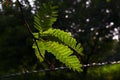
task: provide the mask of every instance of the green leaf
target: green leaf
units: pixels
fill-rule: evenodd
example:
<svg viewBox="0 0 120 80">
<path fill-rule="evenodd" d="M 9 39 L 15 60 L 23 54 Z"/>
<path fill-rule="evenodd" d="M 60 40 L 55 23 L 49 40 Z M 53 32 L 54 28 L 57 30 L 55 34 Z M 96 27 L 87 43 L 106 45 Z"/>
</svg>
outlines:
<svg viewBox="0 0 120 80">
<path fill-rule="evenodd" d="M 45 55 L 45 46 L 44 42 L 40 41 L 37 40 L 38 48 L 35 43 L 34 41 L 33 47 L 35 50 L 35 54 L 37 58 L 38 58 L 40 62 L 43 62 Z M 40 52 L 39 54 L 38 47 L 40 51 Z M 41 54 L 41 55 L 40 56 L 40 54 Z"/>
<path fill-rule="evenodd" d="M 35 38 L 38 39 L 39 37 L 39 33 L 32 33 Z"/>
<path fill-rule="evenodd" d="M 52 28 L 53 23 L 58 19 L 56 18 L 57 16 L 58 11 L 55 9 L 58 7 L 54 6 L 53 6 L 49 3 L 47 4 L 43 4 L 40 6 L 40 10 L 38 11 L 34 17 L 34 27 L 41 32 L 39 33 L 42 33 L 42 31 L 45 31 L 49 29 L 50 28 Z"/>
<path fill-rule="evenodd" d="M 50 42 L 46 42 L 46 50 L 54 55 L 56 58 L 57 59 L 64 63 L 64 64 L 75 71 L 81 71 L 81 66 L 80 62 L 76 56 L 74 55 L 70 55 L 74 52 L 69 48 L 67 48 L 69 47 L 62 44 L 57 43 L 59 42 L 54 42 L 48 41 Z"/>
<path fill-rule="evenodd" d="M 82 52 L 83 49 L 82 48 L 80 42 L 78 45 L 76 39 L 74 39 L 74 38 L 70 36 L 70 34 L 59 29 L 54 29 L 50 28 L 49 30 L 43 32 L 43 35 L 53 36 L 58 38 L 60 40 L 65 44 L 73 49 L 78 53 L 82 55 L 83 55 Z"/>
<path fill-rule="evenodd" d="M 80 42 L 78 45 L 76 39 L 72 38 L 70 34 L 59 29 L 52 29 L 53 22 L 54 23 L 57 19 L 57 15 L 58 11 L 56 9 L 57 7 L 56 6 L 52 6 L 52 5 L 48 3 L 49 4 L 42 4 L 40 7 L 40 11 L 38 11 L 34 17 L 34 27 L 40 32 L 36 33 L 33 33 L 33 36 L 39 40 L 36 40 L 38 45 L 38 47 L 35 45 L 35 41 L 33 44 L 33 48 L 35 49 L 35 54 L 41 63 L 44 60 L 45 56 L 45 50 L 46 50 L 54 55 L 56 58 L 57 59 L 64 63 L 67 66 L 75 71 L 81 71 L 81 67 L 82 65 L 80 63 L 79 58 L 78 60 L 77 56 L 73 55 L 73 50 L 72 52 L 71 48 L 75 50 L 77 52 L 82 55 L 82 48 L 80 44 Z M 39 48 L 40 52 L 39 54 L 38 48 Z"/>
</svg>

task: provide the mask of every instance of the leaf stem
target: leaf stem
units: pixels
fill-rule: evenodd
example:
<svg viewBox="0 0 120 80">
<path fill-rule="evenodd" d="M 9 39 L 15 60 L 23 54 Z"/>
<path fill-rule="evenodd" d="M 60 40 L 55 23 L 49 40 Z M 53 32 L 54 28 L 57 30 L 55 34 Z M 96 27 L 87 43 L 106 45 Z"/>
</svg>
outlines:
<svg viewBox="0 0 120 80">
<path fill-rule="evenodd" d="M 37 47 L 38 51 L 40 55 L 45 61 L 46 63 L 50 65 L 51 63 L 43 57 L 41 53 L 40 54 L 40 50 L 38 44 L 36 40 L 37 40 L 32 33 L 32 30 L 31 30 L 29 25 L 24 15 L 22 6 L 24 6 L 18 1 L 20 0 L 17 0 L 17 2 L 19 6 L 22 16 L 23 19 L 26 26 L 28 30 L 30 35 L 32 36 L 33 40 L 35 43 Z"/>
</svg>

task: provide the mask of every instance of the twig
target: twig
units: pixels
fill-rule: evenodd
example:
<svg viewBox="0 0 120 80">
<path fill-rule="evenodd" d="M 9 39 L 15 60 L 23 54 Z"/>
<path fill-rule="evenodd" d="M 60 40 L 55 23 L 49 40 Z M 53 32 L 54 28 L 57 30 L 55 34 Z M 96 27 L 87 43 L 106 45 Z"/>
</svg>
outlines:
<svg viewBox="0 0 120 80">
<path fill-rule="evenodd" d="M 69 67 L 58 67 L 51 69 L 52 68 L 44 69 L 37 70 L 31 71 L 27 71 L 15 73 L 6 75 L 4 75 L 0 77 L 1 79 L 2 80 L 2 78 L 6 78 L 18 76 L 22 75 L 35 73 L 46 72 L 55 71 L 60 70 L 69 69 Z M 108 62 L 94 63 L 88 64 L 84 64 L 83 63 L 82 68 L 87 67 L 101 66 L 107 65 L 120 64 L 120 61 L 108 61 Z"/>
<path fill-rule="evenodd" d="M 17 0 L 17 2 L 19 6 L 22 16 L 23 19 L 28 30 L 33 39 L 33 40 L 35 43 L 37 47 L 38 51 L 40 55 L 45 61 L 46 63 L 50 65 L 51 63 L 48 61 L 41 55 L 39 47 L 36 40 L 38 40 L 33 36 L 32 31 L 30 28 L 29 24 L 28 24 L 23 12 L 22 4 L 18 1 L 20 0 Z"/>
</svg>

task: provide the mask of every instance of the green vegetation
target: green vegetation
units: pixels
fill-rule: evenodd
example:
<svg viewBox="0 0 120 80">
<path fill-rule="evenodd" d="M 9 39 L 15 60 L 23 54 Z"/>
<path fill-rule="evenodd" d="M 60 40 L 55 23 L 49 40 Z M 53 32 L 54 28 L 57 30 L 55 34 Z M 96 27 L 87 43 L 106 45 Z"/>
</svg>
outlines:
<svg viewBox="0 0 120 80">
<path fill-rule="evenodd" d="M 35 38 L 37 38 L 36 42 L 33 43 L 33 48 L 35 48 L 35 53 L 37 57 L 40 61 L 41 63 L 45 57 L 45 50 L 53 54 L 56 58 L 57 59 L 64 63 L 65 65 L 69 67 L 75 71 L 75 70 L 79 72 L 81 71 L 80 67 L 82 66 L 80 63 L 79 58 L 78 60 L 77 56 L 73 55 L 73 51 L 69 48 L 75 49 L 74 50 L 80 54 L 82 54 L 82 49 L 80 43 L 78 45 L 75 39 L 71 37 L 69 33 L 65 32 L 62 30 L 58 29 L 54 29 L 53 30 L 52 25 L 56 20 L 57 13 L 56 9 L 55 11 L 56 7 L 53 7 L 49 4 L 43 4 L 40 9 L 40 11 L 36 14 L 34 18 L 34 22 L 35 26 L 34 26 L 38 31 L 37 33 L 33 33 L 33 36 L 34 34 Z M 40 49 L 40 54 L 39 52 Z"/>
<path fill-rule="evenodd" d="M 114 65 L 109 65 L 97 67 L 91 67 L 88 71 L 88 79 L 86 80 L 90 80 L 92 78 L 99 80 L 119 80 L 120 68 L 120 64 L 116 64 Z"/>
<path fill-rule="evenodd" d="M 35 0 L 33 5 L 27 0 L 22 0 L 21 2 L 23 10 L 23 13 L 30 28 L 38 45 L 40 52 L 38 51 L 37 47 L 27 29 L 22 16 L 18 3 L 14 0 L 15 1 L 9 0 L 8 6 L 6 6 L 5 0 L 0 0 L 0 6 L 3 8 L 0 8 L 0 77 L 4 75 L 13 73 L 20 72 L 30 71 L 57 67 L 64 66 L 71 68 L 72 69 L 68 69 L 39 73 L 34 73 L 23 75 L 12 77 L 1 79 L 4 80 L 40 80 L 38 79 L 45 80 L 101 80 L 119 80 L 120 76 L 119 64 L 113 65 L 100 66 L 92 67 L 86 67 L 82 68 L 83 71 L 78 73 L 82 64 L 89 64 L 93 63 L 102 62 L 116 61 L 120 60 L 120 4 L 120 0 L 48 0 Z M 115 36 L 119 38 L 116 40 L 112 38 Z M 75 63 L 76 65 L 72 64 Z"/>
</svg>

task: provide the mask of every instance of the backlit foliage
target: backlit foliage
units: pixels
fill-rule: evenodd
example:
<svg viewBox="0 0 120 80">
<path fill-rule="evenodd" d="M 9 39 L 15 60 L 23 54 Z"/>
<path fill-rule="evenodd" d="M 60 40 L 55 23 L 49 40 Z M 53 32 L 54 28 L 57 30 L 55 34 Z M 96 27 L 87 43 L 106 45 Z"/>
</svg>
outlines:
<svg viewBox="0 0 120 80">
<path fill-rule="evenodd" d="M 79 60 L 76 55 L 73 55 L 73 50 L 77 52 L 78 54 L 82 55 L 82 49 L 80 43 L 78 45 L 76 39 L 74 39 L 69 33 L 62 31 L 64 30 L 57 29 L 53 29 L 52 27 L 53 23 L 57 20 L 57 15 L 58 11 L 56 10 L 57 8 L 56 6 L 52 6 L 49 2 L 48 4 L 43 4 L 40 6 L 40 10 L 38 12 L 37 11 L 35 16 L 34 19 L 34 27 L 39 31 L 35 33 L 33 33 L 33 34 L 36 39 L 37 37 L 36 43 L 37 41 L 38 46 L 37 48 L 35 41 L 33 44 L 33 48 L 35 49 L 35 53 L 40 62 L 44 61 L 45 55 L 45 51 L 46 51 L 54 55 L 56 58 L 57 59 L 63 63 L 67 66 L 75 71 L 76 71 L 80 72 L 81 70 L 81 66 L 83 65 L 81 65 Z M 39 54 L 38 47 L 40 51 L 40 52 Z"/>
</svg>

